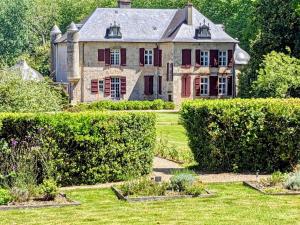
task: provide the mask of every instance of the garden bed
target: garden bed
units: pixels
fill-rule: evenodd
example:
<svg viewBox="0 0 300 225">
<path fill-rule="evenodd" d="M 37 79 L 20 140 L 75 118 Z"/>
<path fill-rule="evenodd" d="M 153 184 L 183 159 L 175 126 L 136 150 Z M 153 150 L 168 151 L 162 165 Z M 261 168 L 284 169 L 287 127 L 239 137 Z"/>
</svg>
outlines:
<svg viewBox="0 0 300 225">
<path fill-rule="evenodd" d="M 198 196 L 189 195 L 181 194 L 177 192 L 168 191 L 165 196 L 124 196 L 121 190 L 117 189 L 119 188 L 113 186 L 112 189 L 116 195 L 117 195 L 118 199 L 123 200 L 129 202 L 135 202 L 154 201 L 171 200 L 175 199 L 192 198 L 200 198 L 211 197 L 215 195 L 215 194 L 210 192 L 207 190 L 205 190 L 206 194 L 202 194 Z"/>
<path fill-rule="evenodd" d="M 260 182 L 252 181 L 244 181 L 243 183 L 244 185 L 252 188 L 264 194 L 271 195 L 300 195 L 300 191 L 295 191 L 283 188 L 271 187 L 266 188 L 266 187 L 261 184 Z"/>
<path fill-rule="evenodd" d="M 65 194 L 59 194 L 55 199 L 55 200 L 50 201 L 46 201 L 42 199 L 36 198 L 34 198 L 28 201 L 24 202 L 13 202 L 6 205 L 4 205 L 0 206 L 0 211 L 18 209 L 23 209 L 36 208 L 55 207 L 77 206 L 80 205 L 80 202 L 70 200 Z"/>
</svg>

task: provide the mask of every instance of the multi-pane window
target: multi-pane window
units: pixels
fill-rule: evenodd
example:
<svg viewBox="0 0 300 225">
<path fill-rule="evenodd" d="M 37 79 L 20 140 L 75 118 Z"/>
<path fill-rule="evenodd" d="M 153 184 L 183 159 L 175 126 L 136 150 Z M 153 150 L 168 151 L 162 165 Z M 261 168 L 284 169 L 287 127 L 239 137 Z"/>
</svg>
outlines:
<svg viewBox="0 0 300 225">
<path fill-rule="evenodd" d="M 144 57 L 145 55 L 145 65 L 152 65 L 153 63 L 153 50 L 147 49 L 145 51 Z"/>
<path fill-rule="evenodd" d="M 219 77 L 218 82 L 218 94 L 221 95 L 226 95 L 227 80 L 226 77 Z"/>
<path fill-rule="evenodd" d="M 104 92 L 104 80 L 99 80 L 99 92 L 102 93 Z"/>
<path fill-rule="evenodd" d="M 219 66 L 227 66 L 227 51 L 219 51 Z"/>
<path fill-rule="evenodd" d="M 200 94 L 203 95 L 208 95 L 209 85 L 209 81 L 208 77 L 201 77 L 200 82 Z"/>
<path fill-rule="evenodd" d="M 120 78 L 111 78 L 111 98 L 114 100 L 119 100 L 120 98 Z"/>
<path fill-rule="evenodd" d="M 201 51 L 200 56 L 201 66 L 209 66 L 209 52 L 207 51 Z"/>
<path fill-rule="evenodd" d="M 111 49 L 111 65 L 120 65 L 120 49 Z"/>
</svg>

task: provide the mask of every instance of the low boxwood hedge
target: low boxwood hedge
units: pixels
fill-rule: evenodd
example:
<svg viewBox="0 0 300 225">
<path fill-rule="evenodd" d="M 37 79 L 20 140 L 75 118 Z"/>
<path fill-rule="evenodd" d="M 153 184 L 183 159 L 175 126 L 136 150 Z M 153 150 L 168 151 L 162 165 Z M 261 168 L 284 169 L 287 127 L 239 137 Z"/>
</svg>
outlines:
<svg viewBox="0 0 300 225">
<path fill-rule="evenodd" d="M 75 106 L 69 108 L 69 109 L 66 110 L 72 112 L 89 111 L 110 110 L 170 110 L 175 108 L 175 104 L 172 102 L 166 102 L 160 99 L 152 101 L 108 101 L 110 100 L 101 101 L 90 103 L 82 103 Z"/>
<path fill-rule="evenodd" d="M 0 178 L 12 172 L 17 166 L 16 159 L 20 160 L 25 159 L 27 155 L 39 150 L 38 159 L 35 166 L 37 167 L 47 161 L 46 165 L 47 169 L 51 168 L 51 175 L 62 185 L 68 185 L 91 184 L 124 180 L 128 178 L 147 174 L 151 172 L 154 151 L 155 135 L 155 115 L 151 113 L 69 113 L 47 114 L 0 114 Z M 38 172 L 38 178 L 42 181 L 44 176 L 50 176 L 45 174 L 45 168 L 35 168 Z M 14 165 L 6 165 L 9 161 Z M 5 145 L 9 147 L 4 148 Z"/>
<path fill-rule="evenodd" d="M 283 100 L 273 99 L 235 99 L 233 100 L 210 100 L 188 101 L 183 104 L 181 112 L 182 121 L 189 137 L 189 144 L 196 160 L 199 164 L 200 168 L 204 170 L 223 171 L 252 171 L 271 172 L 277 170 L 288 170 L 300 162 L 300 99 L 287 99 Z"/>
</svg>

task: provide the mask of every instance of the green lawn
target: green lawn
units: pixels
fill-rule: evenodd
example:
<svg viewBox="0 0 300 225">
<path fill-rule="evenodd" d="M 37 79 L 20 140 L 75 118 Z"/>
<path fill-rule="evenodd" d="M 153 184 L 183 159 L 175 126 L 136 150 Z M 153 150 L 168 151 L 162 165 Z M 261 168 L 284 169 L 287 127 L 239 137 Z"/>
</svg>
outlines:
<svg viewBox="0 0 300 225">
<path fill-rule="evenodd" d="M 59 224 L 61 225 L 70 224 L 74 225 L 79 224 L 171 224 L 201 224 L 218 225 L 222 224 L 277 225 L 288 225 L 299 224 L 300 220 L 300 196 L 269 196 L 263 195 L 238 183 L 234 184 L 214 184 L 209 186 L 210 189 L 218 192 L 216 197 L 205 199 L 200 198 L 159 202 L 135 203 L 128 203 L 118 200 L 110 189 L 96 190 L 81 190 L 69 192 L 70 197 L 81 202 L 81 206 L 74 207 L 41 209 L 21 210 L 8 211 L 0 212 L 0 224 L 6 225 L 13 224 L 20 224 L 24 225 L 33 224 Z"/>
<path fill-rule="evenodd" d="M 188 145 L 188 139 L 186 135 L 184 127 L 179 123 L 179 113 L 157 113 L 157 136 L 158 144 L 159 148 L 156 148 L 156 154 L 162 157 L 170 159 L 184 162 L 188 164 L 194 163 L 192 154 L 190 149 Z"/>
</svg>

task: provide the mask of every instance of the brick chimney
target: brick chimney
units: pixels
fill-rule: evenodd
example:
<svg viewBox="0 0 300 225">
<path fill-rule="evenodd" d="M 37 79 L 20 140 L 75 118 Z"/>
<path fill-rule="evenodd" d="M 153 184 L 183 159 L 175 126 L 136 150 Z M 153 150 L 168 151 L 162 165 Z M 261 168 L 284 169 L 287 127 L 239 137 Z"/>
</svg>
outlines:
<svg viewBox="0 0 300 225">
<path fill-rule="evenodd" d="M 121 8 L 131 8 L 131 0 L 118 0 L 118 7 Z"/>
<path fill-rule="evenodd" d="M 193 25 L 193 5 L 190 1 L 185 8 L 186 8 L 186 17 L 187 25 Z"/>
</svg>

